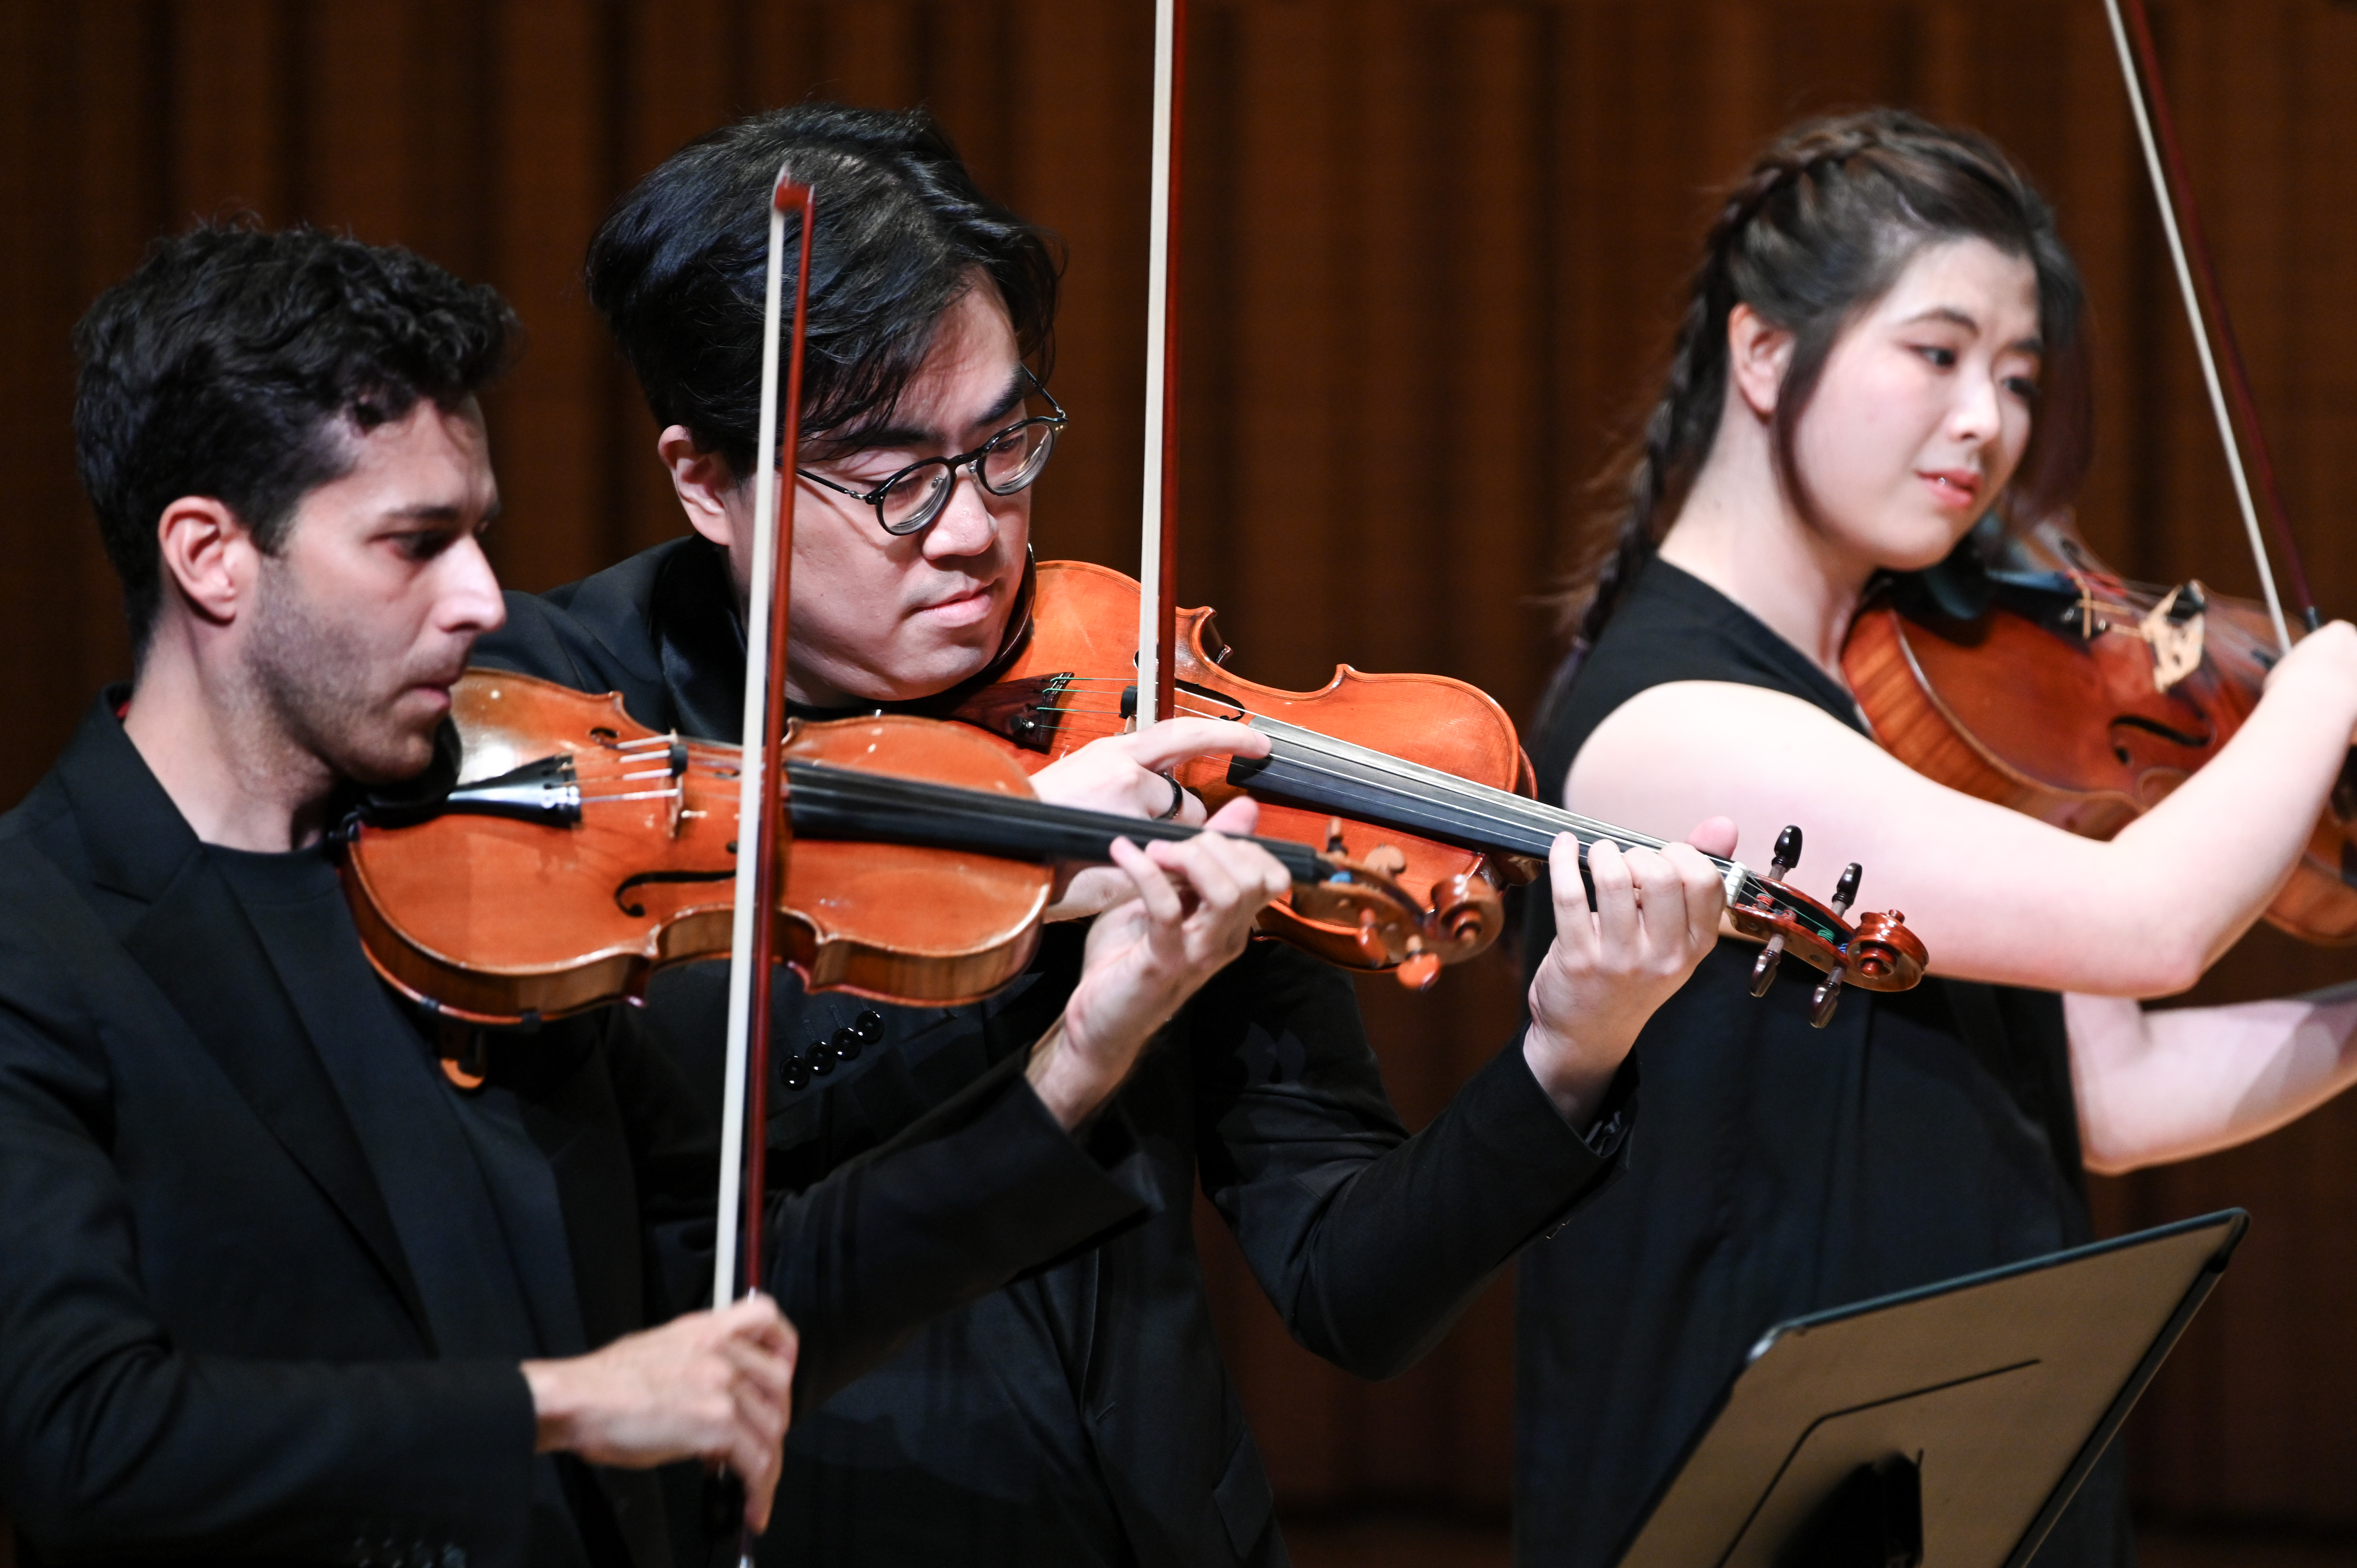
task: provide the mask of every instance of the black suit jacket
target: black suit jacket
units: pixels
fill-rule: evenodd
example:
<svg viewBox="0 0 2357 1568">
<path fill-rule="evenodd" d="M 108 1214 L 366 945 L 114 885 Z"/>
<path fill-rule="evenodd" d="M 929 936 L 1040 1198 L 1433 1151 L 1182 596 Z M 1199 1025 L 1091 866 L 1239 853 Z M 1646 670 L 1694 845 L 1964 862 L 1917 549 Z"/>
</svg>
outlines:
<svg viewBox="0 0 2357 1568">
<path fill-rule="evenodd" d="M 515 1361 L 442 1359 L 379 1181 L 307 1031 L 234 892 L 149 771 L 115 718 L 115 692 L 95 706 L 53 772 L 0 823 L 0 1500 L 36 1560 L 155 1556 L 487 1564 L 526 1561 L 534 1418 Z M 1139 1197 L 1105 1173 L 1126 1151 L 1095 1155 L 1065 1137 L 1019 1078 L 1018 1060 L 775 1209 L 770 1284 L 802 1330 L 804 1378 L 823 1391 L 889 1351 L 926 1317 L 1136 1216 Z M 629 1009 L 611 1009 L 493 1043 L 490 1062 L 553 1173 L 557 1211 L 538 1218 L 565 1239 L 579 1309 L 579 1342 L 544 1345 L 544 1354 L 574 1354 L 668 1315 L 655 1260 L 708 1237 L 716 1144 L 711 1120 L 665 1050 Z M 669 1557 L 662 1498 L 651 1477 L 572 1467 L 567 1490 L 592 1557 L 657 1564 Z"/>
<path fill-rule="evenodd" d="M 949 1382 L 1021 1385 L 1038 1411 L 1071 1400 L 1135 1561 L 1153 1568 L 1284 1562 L 1266 1477 L 1219 1355 L 1192 1241 L 1192 1190 L 1199 1182 L 1233 1230 L 1261 1283 L 1300 1342 L 1351 1371 L 1378 1378 L 1400 1371 L 1428 1348 L 1500 1267 L 1611 1177 L 1632 1106 L 1633 1069 L 1622 1079 L 1598 1130 L 1575 1133 L 1535 1082 L 1515 1042 L 1480 1070 L 1435 1123 L 1411 1139 L 1390 1107 L 1347 978 L 1288 948 L 1258 941 L 1188 1006 L 1106 1111 L 1135 1142 L 1151 1217 L 1059 1269 L 1018 1310 L 1048 1319 L 1039 1332 L 996 1341 L 953 1316 L 866 1384 L 798 1423 L 767 1562 L 1001 1561 L 1025 1504 L 993 1496 L 975 1476 L 1021 1474 L 1023 1454 L 957 1456 L 956 1436 L 926 1430 Z M 595 692 L 618 691 L 641 724 L 732 739 L 740 714 L 742 645 L 720 553 L 693 538 L 673 542 L 547 596 L 509 595 L 510 621 L 478 658 Z M 1079 972 L 1079 933 L 1052 929 L 1029 973 L 985 1005 L 962 1009 L 891 1008 L 888 1040 L 853 1063 L 773 1082 L 772 1144 L 780 1168 L 811 1181 L 878 1143 L 1020 1048 L 1051 1022 Z M 650 1004 L 688 1051 L 706 1050 L 722 1017 L 717 982 L 688 972 Z M 839 1004 L 780 987 L 780 1042 L 825 1039 Z M 1012 1415 L 978 1442 L 1021 1444 L 1024 1418 Z M 927 1535 L 925 1518 L 959 1521 Z"/>
</svg>

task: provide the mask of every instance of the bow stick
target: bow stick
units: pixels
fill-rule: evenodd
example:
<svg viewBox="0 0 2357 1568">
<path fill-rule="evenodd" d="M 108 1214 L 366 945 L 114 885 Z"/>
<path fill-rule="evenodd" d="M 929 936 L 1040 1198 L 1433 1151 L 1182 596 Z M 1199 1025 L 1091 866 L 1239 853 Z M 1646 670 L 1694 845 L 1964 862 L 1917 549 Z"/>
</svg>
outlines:
<svg viewBox="0 0 2357 1568">
<path fill-rule="evenodd" d="M 766 1111 L 770 1032 L 770 993 L 776 953 L 775 914 L 788 846 L 781 761 L 792 537 L 791 509 L 780 509 L 780 478 L 797 466 L 814 193 L 782 167 L 771 195 L 763 336 L 762 380 L 755 460 L 755 499 L 739 782 L 738 826 L 713 1305 L 720 1305 L 759 1286 L 766 1166 Z M 787 212 L 798 214 L 800 242 L 790 344 L 785 354 L 783 419 L 780 408 L 782 273 Z M 738 1271 L 739 1234 L 728 1221 L 741 1208 L 742 1272 Z"/>
<path fill-rule="evenodd" d="M 1142 729 L 1174 714 L 1178 412 L 1178 240 L 1181 132 L 1184 78 L 1185 0 L 1157 0 L 1153 141 L 1150 196 L 1142 552 L 1136 727 Z"/>
<path fill-rule="evenodd" d="M 2320 621 L 2304 571 L 2249 387 L 2248 374 L 2195 209 L 2190 184 L 2160 78 L 2158 57 L 2143 0 L 2104 0 L 2110 26 L 2144 156 L 2240 510 L 2279 646 L 2287 654 L 2291 641 L 2228 405 L 2229 386 L 2260 481 L 2305 628 L 2314 630 Z M 2223 384 L 2205 320 L 2202 300 L 2206 295 L 2230 380 Z"/>
</svg>

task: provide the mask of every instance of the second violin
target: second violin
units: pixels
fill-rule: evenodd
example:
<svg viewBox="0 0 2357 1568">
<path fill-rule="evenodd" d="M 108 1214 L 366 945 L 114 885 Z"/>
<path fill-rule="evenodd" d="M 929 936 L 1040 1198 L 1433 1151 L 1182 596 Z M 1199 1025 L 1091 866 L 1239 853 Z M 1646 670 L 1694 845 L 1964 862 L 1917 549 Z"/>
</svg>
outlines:
<svg viewBox="0 0 2357 1568">
<path fill-rule="evenodd" d="M 1207 608 L 1178 611 L 1174 713 L 1243 722 L 1272 737 L 1268 757 L 1199 759 L 1176 775 L 1213 806 L 1243 792 L 1262 802 L 1262 832 L 1345 855 L 1391 875 L 1423 906 L 1437 944 L 1398 972 L 1417 990 L 1436 980 L 1440 964 L 1480 952 L 1502 929 L 1501 888 L 1532 876 L 1562 831 L 1589 842 L 1658 848 L 1662 843 L 1535 800 L 1531 771 L 1512 722 L 1495 702 L 1471 685 L 1439 676 L 1366 674 L 1345 666 L 1318 692 L 1284 692 L 1232 674 Z M 1089 563 L 1047 562 L 1037 568 L 1030 627 L 989 684 L 968 694 L 953 714 L 1013 743 L 1034 769 L 1089 741 L 1123 730 L 1134 708 L 1137 583 Z M 1795 891 L 1781 880 L 1799 860 L 1801 832 L 1787 827 L 1767 877 L 1724 859 L 1730 925 L 1764 945 L 1755 987 L 1761 992 L 1783 952 L 1793 952 L 1826 974 L 1815 1004 L 1820 1021 L 1830 1018 L 1843 984 L 1902 991 L 1921 980 L 1926 953 L 1898 912 L 1846 918 L 1858 890 L 1859 867 L 1846 867 L 1830 906 Z M 1296 904 L 1265 911 L 1264 927 L 1340 964 L 1372 968 L 1353 933 Z"/>
</svg>

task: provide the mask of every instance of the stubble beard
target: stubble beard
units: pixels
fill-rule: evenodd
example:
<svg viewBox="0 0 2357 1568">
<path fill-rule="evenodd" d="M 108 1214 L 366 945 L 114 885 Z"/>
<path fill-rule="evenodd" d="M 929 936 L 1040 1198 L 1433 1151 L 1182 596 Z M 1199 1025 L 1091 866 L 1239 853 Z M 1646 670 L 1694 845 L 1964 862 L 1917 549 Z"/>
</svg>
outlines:
<svg viewBox="0 0 2357 1568">
<path fill-rule="evenodd" d="M 251 693 L 292 749 L 315 758 L 339 777 L 373 786 L 414 778 L 432 759 L 432 727 L 403 724 L 390 710 L 410 683 L 388 661 L 372 656 L 362 636 L 317 609 L 299 587 L 292 572 L 275 559 L 264 560 L 246 661 Z"/>
</svg>

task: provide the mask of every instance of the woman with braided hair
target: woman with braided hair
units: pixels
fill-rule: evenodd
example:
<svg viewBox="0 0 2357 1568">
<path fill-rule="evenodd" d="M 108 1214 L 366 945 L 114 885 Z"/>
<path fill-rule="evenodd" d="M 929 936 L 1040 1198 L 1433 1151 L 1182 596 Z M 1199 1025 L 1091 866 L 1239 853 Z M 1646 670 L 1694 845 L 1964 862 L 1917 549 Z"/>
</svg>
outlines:
<svg viewBox="0 0 2357 1568">
<path fill-rule="evenodd" d="M 1521 1263 L 1518 1542 L 1524 1563 L 1609 1563 L 1748 1348 L 1778 1320 L 2050 1252 L 2090 1239 L 2083 1169 L 2115 1171 L 2218 1149 L 2282 1124 L 2357 1079 L 2357 990 L 2233 1007 L 2143 1014 L 2136 1000 L 2183 991 L 2252 924 L 2287 875 L 2341 766 L 2357 720 L 2357 630 L 2339 622 L 2306 638 L 2278 666 L 2253 718 L 2211 765 L 2109 843 L 2082 839 L 1922 778 L 1876 747 L 1842 679 L 1839 654 L 1850 618 L 1876 575 L 1935 565 L 1984 518 L 2038 519 L 2066 501 L 2088 466 L 2088 371 L 2080 283 L 2044 201 L 1986 140 L 1888 110 L 1801 124 L 1779 138 L 1727 200 L 1707 239 L 1663 393 L 1627 467 L 1626 509 L 1578 606 L 1577 640 L 1535 742 L 1541 787 L 1588 816 L 1674 833 L 1710 811 L 1749 823 L 1805 823 L 1814 882 L 1857 860 L 1874 906 L 1901 908 L 1932 952 L 1935 977 L 1906 994 L 1851 994 L 1822 1033 L 1808 1027 L 1810 984 L 1789 964 L 1764 1000 L 1749 996 L 1752 949 L 1724 942 L 1640 1036 L 1646 1124 L 1624 1181 Z M 2115 1564 L 2131 1557 L 2117 1453 L 2091 1479 L 2039 1557 L 2042 1564 Z M 1551 910 L 1533 907 L 1530 952 L 1544 952 Z"/>
</svg>

